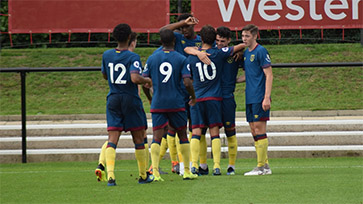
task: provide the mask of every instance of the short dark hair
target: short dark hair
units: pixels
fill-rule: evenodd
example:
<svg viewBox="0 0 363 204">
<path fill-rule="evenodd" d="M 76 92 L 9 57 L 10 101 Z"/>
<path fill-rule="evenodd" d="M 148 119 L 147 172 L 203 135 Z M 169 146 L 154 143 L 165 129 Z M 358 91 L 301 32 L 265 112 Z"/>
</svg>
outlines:
<svg viewBox="0 0 363 204">
<path fill-rule="evenodd" d="M 218 27 L 216 31 L 217 35 L 221 36 L 219 37 L 230 39 L 231 37 L 231 31 L 228 27 L 222 26 L 220 27 Z"/>
<path fill-rule="evenodd" d="M 137 38 L 137 33 L 135 32 L 131 32 L 130 37 L 130 42 L 129 40 L 128 46 L 130 46 L 132 42 L 136 40 Z"/>
<path fill-rule="evenodd" d="M 161 43 L 165 46 L 173 46 L 175 37 L 174 32 L 169 29 L 163 29 L 160 31 L 160 35 Z"/>
<path fill-rule="evenodd" d="M 210 25 L 207 25 L 203 26 L 200 32 L 200 35 L 203 42 L 204 43 L 211 45 L 215 42 L 216 38 L 216 32 L 215 28 Z"/>
<path fill-rule="evenodd" d="M 192 17 L 194 16 L 188 13 L 183 13 L 185 14 L 181 14 L 177 19 L 178 22 L 182 20 L 185 20 L 190 17 Z"/>
<path fill-rule="evenodd" d="M 118 42 L 122 43 L 127 42 L 132 31 L 131 32 L 131 27 L 127 24 L 120 24 L 116 26 L 113 31 L 113 38 Z"/>
<path fill-rule="evenodd" d="M 246 25 L 244 28 L 243 26 L 242 33 L 243 31 L 247 31 L 251 32 L 251 34 L 255 36 L 256 35 L 258 34 L 258 28 L 257 26 L 252 24 L 250 24 Z"/>
</svg>

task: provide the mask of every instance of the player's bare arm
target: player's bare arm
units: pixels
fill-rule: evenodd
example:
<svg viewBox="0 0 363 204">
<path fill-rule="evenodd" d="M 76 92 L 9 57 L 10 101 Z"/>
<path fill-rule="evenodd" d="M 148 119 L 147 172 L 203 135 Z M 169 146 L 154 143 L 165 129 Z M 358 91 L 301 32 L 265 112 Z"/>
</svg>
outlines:
<svg viewBox="0 0 363 204">
<path fill-rule="evenodd" d="M 240 43 L 240 44 L 233 46 L 233 53 L 236 53 L 243 50 L 246 46 L 244 43 Z"/>
<path fill-rule="evenodd" d="M 151 105 L 152 98 L 151 89 L 147 87 L 143 86 L 142 87 L 143 91 L 149 102 Z"/>
<path fill-rule="evenodd" d="M 205 64 L 210 65 L 211 63 L 211 61 L 208 56 L 210 55 L 209 53 L 205 52 L 203 52 L 199 51 L 197 47 L 186 47 L 184 50 L 187 54 L 192 55 L 194 55 L 198 57 L 200 61 L 201 61 Z"/>
<path fill-rule="evenodd" d="M 178 29 L 184 26 L 190 25 L 194 25 L 198 24 L 199 20 L 197 18 L 193 17 L 188 17 L 187 19 L 174 23 L 166 25 L 161 28 L 160 27 L 160 32 L 163 29 L 168 29 L 174 31 L 176 29 Z"/>
<path fill-rule="evenodd" d="M 106 80 L 108 80 L 107 74 L 103 73 L 101 74 L 103 74 L 103 78 Z"/>
<path fill-rule="evenodd" d="M 271 66 L 267 68 L 265 68 L 263 69 L 266 79 L 265 90 L 265 94 L 264 99 L 262 103 L 262 107 L 264 111 L 269 110 L 271 107 L 271 94 L 273 79 L 272 67 Z"/>
<path fill-rule="evenodd" d="M 145 87 L 146 85 L 149 89 L 152 85 L 152 82 L 150 78 L 141 76 L 140 74 L 136 73 L 131 73 L 131 81 L 136 84 L 145 84 Z"/>
<path fill-rule="evenodd" d="M 196 102 L 196 98 L 193 85 L 192 82 L 193 81 L 189 78 L 184 78 L 183 80 L 184 86 L 185 84 L 186 89 L 188 92 L 190 96 L 190 98 L 189 105 L 194 106 Z"/>
</svg>

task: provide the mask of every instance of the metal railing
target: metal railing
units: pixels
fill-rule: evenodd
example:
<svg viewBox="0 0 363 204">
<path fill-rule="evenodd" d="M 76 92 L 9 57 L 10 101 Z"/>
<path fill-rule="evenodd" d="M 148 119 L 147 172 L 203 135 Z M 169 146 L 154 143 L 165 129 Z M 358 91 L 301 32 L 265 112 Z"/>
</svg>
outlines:
<svg viewBox="0 0 363 204">
<path fill-rule="evenodd" d="M 27 164 L 26 143 L 26 72 L 64 72 L 87 71 L 101 71 L 101 67 L 66 67 L 44 68 L 29 68 L 25 67 L 23 68 L 0 68 L 0 73 L 13 72 L 20 73 L 21 79 L 21 109 L 22 131 L 22 162 Z M 272 68 L 317 68 L 340 67 L 363 67 L 363 62 L 335 62 L 331 63 L 292 63 L 272 64 Z"/>
</svg>

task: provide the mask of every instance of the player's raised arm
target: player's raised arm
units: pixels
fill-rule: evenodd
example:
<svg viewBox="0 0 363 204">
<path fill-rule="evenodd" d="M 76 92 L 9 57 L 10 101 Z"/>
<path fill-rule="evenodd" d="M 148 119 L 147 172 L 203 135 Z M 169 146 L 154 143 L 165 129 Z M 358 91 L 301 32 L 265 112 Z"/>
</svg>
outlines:
<svg viewBox="0 0 363 204">
<path fill-rule="evenodd" d="M 191 16 L 184 20 L 178 21 L 178 22 L 166 25 L 161 28 L 160 27 L 160 31 L 164 29 L 168 29 L 174 31 L 176 29 L 178 29 L 182 27 L 190 25 L 194 25 L 198 24 L 199 20 L 196 18 Z"/>
</svg>

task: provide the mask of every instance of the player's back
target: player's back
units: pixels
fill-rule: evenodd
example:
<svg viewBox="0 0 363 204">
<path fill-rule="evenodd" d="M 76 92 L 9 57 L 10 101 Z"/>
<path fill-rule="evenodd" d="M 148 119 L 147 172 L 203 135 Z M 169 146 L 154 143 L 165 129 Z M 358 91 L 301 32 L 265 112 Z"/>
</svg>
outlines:
<svg viewBox="0 0 363 204">
<path fill-rule="evenodd" d="M 181 109 L 185 110 L 184 96 L 182 90 L 181 83 L 182 77 L 190 77 L 190 73 L 186 66 L 187 66 L 186 57 L 179 53 L 173 50 L 164 50 L 156 52 L 150 56 L 146 63 L 143 75 L 152 79 L 153 83 L 153 97 L 151 105 L 151 112 L 167 112 L 180 111 Z"/>
<path fill-rule="evenodd" d="M 212 62 L 209 66 L 203 63 L 195 56 L 189 56 L 188 60 L 189 60 L 191 70 L 193 78 L 193 84 L 195 91 L 197 101 L 212 100 L 222 100 L 221 80 L 223 67 L 226 59 L 233 53 L 233 48 L 226 47 L 220 50 L 216 48 L 212 48 L 205 51 L 211 55 L 208 56 Z"/>
<path fill-rule="evenodd" d="M 108 83 L 110 88 L 110 91 L 108 95 L 115 94 L 127 94 L 132 95 L 138 97 L 138 89 L 136 84 L 131 81 L 131 73 L 136 73 L 141 74 L 141 67 L 142 67 L 139 55 L 136 54 L 127 50 L 110 49 L 103 53 L 102 64 L 102 73 L 106 74 L 108 79 Z"/>
</svg>

